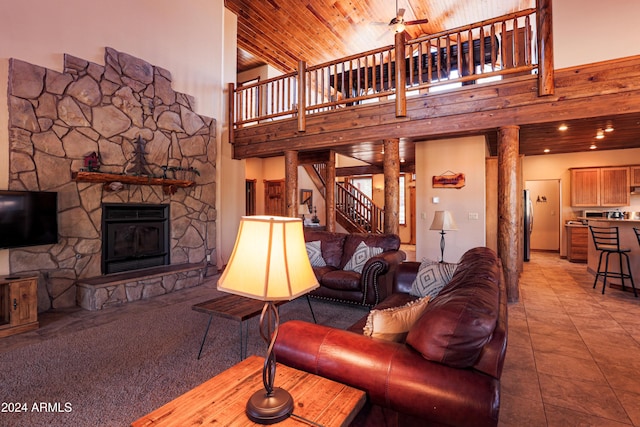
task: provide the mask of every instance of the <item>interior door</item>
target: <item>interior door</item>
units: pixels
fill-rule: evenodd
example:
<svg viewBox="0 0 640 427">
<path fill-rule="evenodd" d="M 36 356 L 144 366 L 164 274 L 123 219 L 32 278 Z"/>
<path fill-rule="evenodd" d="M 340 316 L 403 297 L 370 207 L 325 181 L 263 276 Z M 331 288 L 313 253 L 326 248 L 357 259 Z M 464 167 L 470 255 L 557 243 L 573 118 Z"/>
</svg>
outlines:
<svg viewBox="0 0 640 427">
<path fill-rule="evenodd" d="M 551 180 L 527 180 L 525 186 L 529 190 L 532 208 L 535 218 L 531 233 L 530 247 L 532 250 L 551 251 L 555 252 L 560 250 L 560 233 L 561 219 L 560 196 L 560 184 L 559 180 L 549 179 Z"/>
<path fill-rule="evenodd" d="M 285 187 L 285 180 L 265 180 L 265 215 L 284 216 L 285 214 L 285 201 L 284 197 Z"/>
</svg>

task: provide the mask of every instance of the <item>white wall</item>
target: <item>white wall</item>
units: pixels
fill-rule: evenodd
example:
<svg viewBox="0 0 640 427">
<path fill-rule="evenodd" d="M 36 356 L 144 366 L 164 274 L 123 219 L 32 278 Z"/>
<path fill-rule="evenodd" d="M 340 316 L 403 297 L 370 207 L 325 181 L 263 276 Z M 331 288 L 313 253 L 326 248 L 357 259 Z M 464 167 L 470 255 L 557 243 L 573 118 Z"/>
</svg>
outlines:
<svg viewBox="0 0 640 427">
<path fill-rule="evenodd" d="M 557 69 L 640 54 L 640 32 L 635 30 L 640 14 L 640 2 L 636 0 L 615 0 L 604 3 L 600 0 L 561 0 L 553 2 L 553 29 L 555 69 Z"/>
<path fill-rule="evenodd" d="M 172 72 L 174 90 L 194 96 L 196 103 L 196 110 L 199 114 L 216 118 L 219 132 L 227 125 L 224 111 L 226 82 L 235 80 L 235 46 L 236 32 L 235 15 L 225 11 L 223 0 L 191 0 L 184 2 L 169 0 L 111 0 L 107 3 L 82 0 L 0 0 L 0 188 L 8 188 L 8 120 L 7 97 L 8 59 L 15 58 L 58 71 L 62 70 L 64 53 L 104 65 L 104 50 L 107 46 L 132 55 Z M 8 273 L 8 251 L 0 251 L 0 274 Z M 229 55 L 228 46 L 233 47 L 233 59 Z M 218 141 L 222 142 L 222 134 L 218 133 Z M 220 210 L 218 219 L 226 215 Z"/>
<path fill-rule="evenodd" d="M 464 252 L 473 247 L 485 245 L 485 199 L 485 166 L 486 146 L 484 137 L 468 137 L 464 138 L 418 142 L 416 148 L 416 261 L 425 258 L 440 260 L 440 233 L 429 229 L 436 210 L 451 210 L 458 227 L 457 231 L 446 232 L 444 259 L 449 262 L 456 262 Z M 444 174 L 448 171 L 465 174 L 466 184 L 462 189 L 450 189 L 432 188 L 432 177 Z M 439 197 L 439 203 L 433 203 L 433 197 Z M 477 219 L 469 219 L 471 215 L 477 214 Z"/>
</svg>

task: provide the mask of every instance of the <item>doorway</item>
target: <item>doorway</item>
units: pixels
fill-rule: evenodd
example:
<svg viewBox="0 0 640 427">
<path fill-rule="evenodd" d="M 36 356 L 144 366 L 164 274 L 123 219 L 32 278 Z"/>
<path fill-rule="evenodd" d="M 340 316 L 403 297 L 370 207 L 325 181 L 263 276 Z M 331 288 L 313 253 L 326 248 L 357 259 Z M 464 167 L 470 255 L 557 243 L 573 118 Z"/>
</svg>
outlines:
<svg viewBox="0 0 640 427">
<path fill-rule="evenodd" d="M 560 229 L 561 225 L 560 190 L 560 180 L 554 179 L 549 180 L 529 180 L 525 181 L 525 188 L 530 190 L 530 196 L 533 209 L 533 227 L 532 227 L 530 248 L 533 250 L 560 252 Z"/>
<path fill-rule="evenodd" d="M 265 190 L 265 215 L 285 216 L 285 200 L 284 196 L 285 188 L 285 180 L 264 180 Z"/>
</svg>

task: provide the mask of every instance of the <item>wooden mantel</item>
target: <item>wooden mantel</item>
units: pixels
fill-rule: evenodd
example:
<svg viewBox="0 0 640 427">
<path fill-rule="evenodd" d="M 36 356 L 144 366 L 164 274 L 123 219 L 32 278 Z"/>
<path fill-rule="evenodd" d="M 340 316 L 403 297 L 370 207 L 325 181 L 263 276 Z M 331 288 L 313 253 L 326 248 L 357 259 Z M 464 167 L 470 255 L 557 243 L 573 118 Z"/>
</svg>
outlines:
<svg viewBox="0 0 640 427">
<path fill-rule="evenodd" d="M 72 173 L 72 179 L 78 182 L 105 183 L 105 189 L 110 190 L 108 184 L 118 182 L 125 184 L 142 185 L 161 185 L 165 194 L 174 194 L 178 188 L 187 188 L 195 185 L 195 181 L 151 177 L 147 176 L 128 175 L 108 173 L 83 171 Z"/>
</svg>

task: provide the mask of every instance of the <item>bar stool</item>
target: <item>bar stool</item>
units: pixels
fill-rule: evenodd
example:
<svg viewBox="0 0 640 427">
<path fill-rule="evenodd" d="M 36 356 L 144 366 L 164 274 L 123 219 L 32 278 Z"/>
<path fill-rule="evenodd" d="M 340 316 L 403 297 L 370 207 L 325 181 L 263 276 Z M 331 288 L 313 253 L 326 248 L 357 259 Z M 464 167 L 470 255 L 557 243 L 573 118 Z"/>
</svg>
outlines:
<svg viewBox="0 0 640 427">
<path fill-rule="evenodd" d="M 640 228 L 635 228 L 635 227 L 633 228 L 637 238 L 639 244 L 640 246 Z"/>
<path fill-rule="evenodd" d="M 589 226 L 595 247 L 600 253 L 596 276 L 594 282 L 593 288 L 595 288 L 599 277 L 603 276 L 603 282 L 602 295 L 605 291 L 607 278 L 620 278 L 623 290 L 625 287 L 625 279 L 630 279 L 635 298 L 637 294 L 632 275 L 628 253 L 632 250 L 628 248 L 620 248 L 618 227 L 603 227 Z M 609 255 L 618 253 L 620 272 L 611 272 L 608 270 L 609 266 Z M 628 274 L 624 272 L 622 260 L 623 256 L 626 260 Z M 601 269 L 603 257 L 606 253 L 606 259 L 604 271 Z"/>
</svg>

